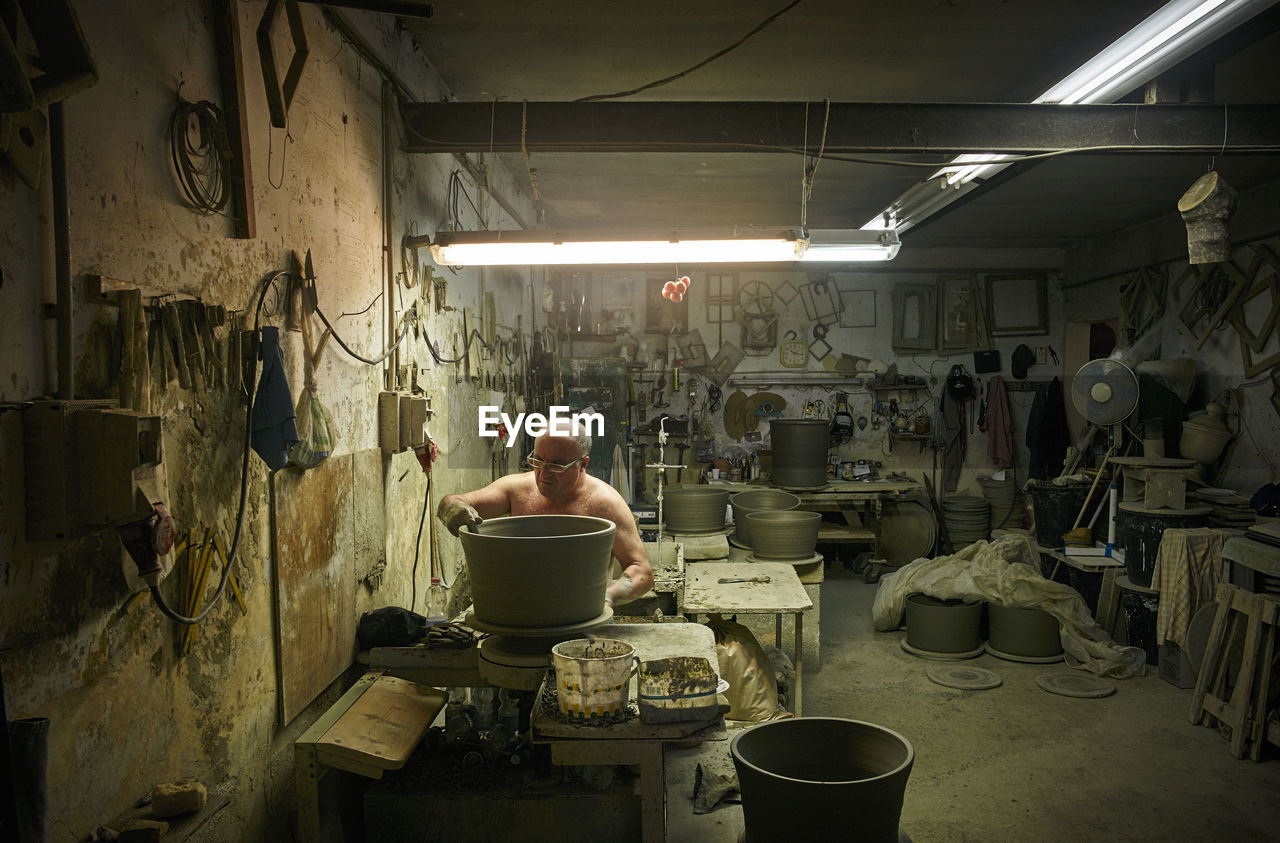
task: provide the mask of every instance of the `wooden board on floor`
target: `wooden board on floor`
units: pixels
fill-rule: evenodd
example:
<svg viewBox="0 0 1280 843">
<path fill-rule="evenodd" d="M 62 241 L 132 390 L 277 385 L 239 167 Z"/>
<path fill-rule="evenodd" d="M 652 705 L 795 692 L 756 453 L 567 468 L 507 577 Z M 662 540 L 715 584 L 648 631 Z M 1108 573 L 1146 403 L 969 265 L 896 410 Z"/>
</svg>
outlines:
<svg viewBox="0 0 1280 843">
<path fill-rule="evenodd" d="M 311 470 L 286 469 L 273 474 L 273 549 L 276 570 L 278 706 L 281 724 L 287 724 L 354 661 L 356 653 L 355 560 L 357 551 L 358 513 L 366 511 L 357 501 L 382 500 L 380 474 L 357 469 L 367 460 L 380 458 L 380 451 L 372 449 L 357 455 L 335 455 Z"/>
</svg>

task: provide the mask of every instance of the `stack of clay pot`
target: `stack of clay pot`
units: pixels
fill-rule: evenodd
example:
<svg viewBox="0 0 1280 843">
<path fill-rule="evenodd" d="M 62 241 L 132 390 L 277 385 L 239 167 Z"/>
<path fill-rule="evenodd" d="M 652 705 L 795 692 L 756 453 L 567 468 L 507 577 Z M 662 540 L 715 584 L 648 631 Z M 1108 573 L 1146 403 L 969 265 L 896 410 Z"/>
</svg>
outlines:
<svg viewBox="0 0 1280 843">
<path fill-rule="evenodd" d="M 741 491 L 730 498 L 734 523 L 734 532 L 731 540 L 735 545 L 748 549 L 753 549 L 752 525 L 748 518 L 751 513 L 771 511 L 787 511 L 794 510 L 800 505 L 800 499 L 794 494 L 772 489 Z"/>
</svg>

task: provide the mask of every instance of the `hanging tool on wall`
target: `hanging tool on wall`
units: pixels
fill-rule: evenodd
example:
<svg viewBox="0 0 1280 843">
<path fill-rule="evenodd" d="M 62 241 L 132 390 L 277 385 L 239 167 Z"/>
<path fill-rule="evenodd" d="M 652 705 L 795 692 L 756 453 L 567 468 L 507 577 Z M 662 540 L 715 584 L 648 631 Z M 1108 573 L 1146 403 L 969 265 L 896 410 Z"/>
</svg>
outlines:
<svg viewBox="0 0 1280 843">
<path fill-rule="evenodd" d="M 192 389 L 192 378 L 187 365 L 188 355 L 186 350 L 179 312 L 176 302 L 167 300 L 162 307 L 162 338 L 167 344 L 166 349 L 169 353 L 176 371 L 177 378 L 180 386 L 185 389 Z"/>
</svg>

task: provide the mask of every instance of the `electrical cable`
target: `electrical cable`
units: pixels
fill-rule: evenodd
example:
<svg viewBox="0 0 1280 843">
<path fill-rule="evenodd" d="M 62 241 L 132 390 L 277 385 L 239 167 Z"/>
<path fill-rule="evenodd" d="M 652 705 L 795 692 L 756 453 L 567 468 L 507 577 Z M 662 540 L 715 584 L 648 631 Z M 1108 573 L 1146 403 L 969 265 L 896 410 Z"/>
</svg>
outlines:
<svg viewBox="0 0 1280 843">
<path fill-rule="evenodd" d="M 429 507 L 432 482 L 432 473 L 428 468 L 427 475 L 427 483 L 416 541 L 411 577 L 411 591 L 410 612 L 415 611 L 417 584 L 417 574 L 422 534 Z"/>
<path fill-rule="evenodd" d="M 788 11 L 798 5 L 803 0 L 793 0 L 789 4 L 767 18 L 737 41 L 683 71 L 627 91 L 589 96 L 578 99 L 577 102 L 587 102 L 625 97 L 667 84 L 695 71 L 732 51 L 744 43 L 753 36 L 767 27 Z"/>
<path fill-rule="evenodd" d="M 408 335 L 409 331 L 412 326 L 413 320 L 406 314 L 399 334 L 394 344 L 385 350 L 379 357 L 370 359 L 358 354 L 347 345 L 339 335 L 324 314 L 318 304 L 314 310 L 331 334 L 333 338 L 346 353 L 358 361 L 371 365 L 378 365 L 398 349 Z"/>
<path fill-rule="evenodd" d="M 209 215 L 219 213 L 225 208 L 230 196 L 230 181 L 226 176 L 231 156 L 223 112 L 217 105 L 207 100 L 189 102 L 179 97 L 179 104 L 172 113 L 169 126 L 170 155 L 181 188 L 189 204 L 201 214 Z"/>
<path fill-rule="evenodd" d="M 248 470 L 252 431 L 255 390 L 250 388 L 247 402 L 241 472 L 240 496 L 233 539 L 228 551 L 218 587 L 204 609 L 192 617 L 186 617 L 176 612 L 167 605 L 159 589 L 159 583 L 148 586 L 153 600 L 162 613 L 172 621 L 186 625 L 195 625 L 209 614 L 224 593 L 241 539 L 247 500 Z M 255 351 L 251 358 L 249 383 L 256 381 L 261 312 L 266 293 L 278 278 L 290 274 L 289 270 L 279 270 L 269 274 L 264 278 L 255 309 L 254 330 Z"/>
</svg>

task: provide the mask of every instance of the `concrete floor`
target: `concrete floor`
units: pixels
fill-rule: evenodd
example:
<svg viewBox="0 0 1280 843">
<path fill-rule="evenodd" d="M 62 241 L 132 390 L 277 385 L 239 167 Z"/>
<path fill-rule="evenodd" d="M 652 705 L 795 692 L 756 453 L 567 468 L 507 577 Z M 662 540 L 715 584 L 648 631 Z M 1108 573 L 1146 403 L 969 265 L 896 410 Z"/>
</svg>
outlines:
<svg viewBox="0 0 1280 843">
<path fill-rule="evenodd" d="M 1001 688 L 976 692 L 952 690 L 931 683 L 924 674 L 930 662 L 902 652 L 899 642 L 906 632 L 875 633 L 870 619 L 875 588 L 837 564 L 829 567 L 822 589 L 821 670 L 805 672 L 804 715 L 863 719 L 895 730 L 912 742 L 917 756 L 905 796 L 901 828 L 915 841 L 1070 840 L 1280 840 L 1280 750 L 1266 746 L 1261 764 L 1231 757 L 1227 741 L 1214 730 L 1190 724 L 1186 716 L 1192 691 L 1178 689 L 1155 676 L 1120 681 L 1115 695 L 1101 699 L 1073 699 L 1047 693 L 1035 686 L 1036 675 L 1065 666 L 1013 663 L 985 655 L 965 663 L 993 670 L 1004 679 Z M 728 753 L 728 741 L 668 751 L 668 841 L 736 841 L 743 827 L 741 806 L 722 804 L 709 814 L 693 815 L 691 800 L 695 764 L 708 753 Z M 833 830 L 856 827 L 856 817 L 842 816 L 834 805 L 839 824 Z"/>
</svg>

